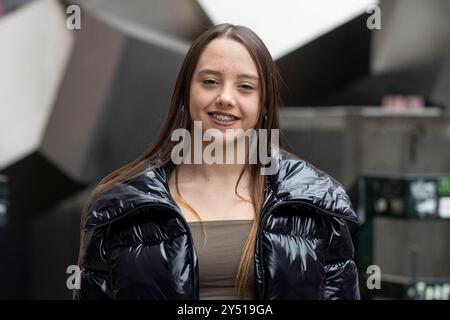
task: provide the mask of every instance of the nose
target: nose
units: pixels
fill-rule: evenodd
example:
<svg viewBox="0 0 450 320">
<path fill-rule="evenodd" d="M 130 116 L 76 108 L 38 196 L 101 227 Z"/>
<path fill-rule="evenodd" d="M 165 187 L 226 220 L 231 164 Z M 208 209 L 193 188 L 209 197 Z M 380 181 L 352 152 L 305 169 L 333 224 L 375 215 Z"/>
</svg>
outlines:
<svg viewBox="0 0 450 320">
<path fill-rule="evenodd" d="M 232 88 L 223 87 L 223 88 L 220 92 L 217 98 L 217 104 L 222 107 L 231 107 L 235 106 L 236 102 L 233 93 Z"/>
</svg>

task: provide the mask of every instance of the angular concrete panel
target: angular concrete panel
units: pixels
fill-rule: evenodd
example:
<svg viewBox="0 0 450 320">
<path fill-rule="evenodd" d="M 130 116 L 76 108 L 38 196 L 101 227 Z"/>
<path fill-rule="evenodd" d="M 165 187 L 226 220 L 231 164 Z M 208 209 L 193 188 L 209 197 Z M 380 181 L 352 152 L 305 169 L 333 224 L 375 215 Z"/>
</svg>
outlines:
<svg viewBox="0 0 450 320">
<path fill-rule="evenodd" d="M 177 74 L 181 65 L 183 54 L 169 50 L 152 43 L 147 43 L 134 39 L 127 39 L 120 62 L 110 86 L 110 90 L 105 102 L 105 109 L 95 131 L 91 137 L 91 141 L 80 172 L 88 176 L 93 182 L 111 171 L 136 158 L 147 148 L 157 135 L 166 116 Z"/>
<path fill-rule="evenodd" d="M 108 173 L 136 157 L 152 142 L 167 111 L 176 77 L 187 48 L 185 44 L 175 40 L 159 42 L 158 38 L 148 37 L 143 41 L 141 35 L 139 39 L 112 26 L 88 11 L 84 10 L 83 25 L 79 32 L 70 64 L 68 68 L 43 141 L 42 150 L 48 158 L 75 180 L 88 183 L 96 181 Z"/>
<path fill-rule="evenodd" d="M 96 127 L 107 107 L 105 103 L 117 66 L 120 62 L 123 47 L 125 39 L 123 34 L 84 11 L 82 21 L 82 29 L 77 32 L 77 38 L 58 95 L 43 138 L 41 149 L 44 154 L 61 169 L 74 179 L 84 181 L 86 178 L 80 170 L 90 142 L 96 134 Z"/>
<path fill-rule="evenodd" d="M 83 184 L 77 183 L 69 177 L 38 151 L 33 153 L 1 171 L 0 173 L 9 177 L 9 201 L 8 224 L 24 224 L 43 213 L 42 211 L 51 207 L 56 203 L 69 196 L 83 187 Z"/>
<path fill-rule="evenodd" d="M 324 105 L 323 101 L 328 97 L 356 79 L 369 74 L 369 57 L 371 33 L 366 27 L 367 15 L 362 15 L 300 48 L 280 58 L 276 62 L 283 80 L 281 89 L 283 105 L 288 106 L 313 106 Z"/>
<path fill-rule="evenodd" d="M 170 37 L 187 41 L 194 40 L 200 31 L 207 28 L 212 24 L 210 20 L 196 0 L 134 0 L 130 2 L 119 0 L 77 0 L 75 2 L 80 4 L 88 10 L 104 18 L 113 26 L 120 28 L 126 24 L 135 28 L 151 32 L 157 32 Z"/>
<path fill-rule="evenodd" d="M 35 151 L 39 146 L 56 97 L 61 79 L 72 48 L 74 35 L 66 28 L 64 11 L 57 0 L 41 0 L 35 1 L 12 12 L 0 20 L 0 156 L 0 169 L 8 166 Z"/>
</svg>

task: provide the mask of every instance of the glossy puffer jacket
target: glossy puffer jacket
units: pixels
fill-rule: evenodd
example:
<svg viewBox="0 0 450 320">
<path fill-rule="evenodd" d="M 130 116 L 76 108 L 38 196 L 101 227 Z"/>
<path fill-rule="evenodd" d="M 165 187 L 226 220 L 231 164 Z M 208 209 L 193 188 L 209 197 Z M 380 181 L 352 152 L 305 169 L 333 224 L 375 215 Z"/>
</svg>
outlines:
<svg viewBox="0 0 450 320">
<path fill-rule="evenodd" d="M 170 195 L 168 181 L 173 164 L 169 163 L 158 168 L 150 170 L 126 183 L 120 184 L 100 195 L 91 205 L 84 220 L 84 243 L 81 253 L 81 287 L 74 292 L 74 299 L 143 299 L 194 300 L 199 299 L 199 276 L 198 259 L 189 227 L 179 208 Z M 259 299 L 359 299 L 358 275 L 356 266 L 353 260 L 354 250 L 346 220 L 357 221 L 357 216 L 343 187 L 327 174 L 317 169 L 305 161 L 277 152 L 274 157 L 278 167 L 277 174 L 265 176 L 266 182 L 254 257 L 255 269 L 255 296 Z"/>
</svg>

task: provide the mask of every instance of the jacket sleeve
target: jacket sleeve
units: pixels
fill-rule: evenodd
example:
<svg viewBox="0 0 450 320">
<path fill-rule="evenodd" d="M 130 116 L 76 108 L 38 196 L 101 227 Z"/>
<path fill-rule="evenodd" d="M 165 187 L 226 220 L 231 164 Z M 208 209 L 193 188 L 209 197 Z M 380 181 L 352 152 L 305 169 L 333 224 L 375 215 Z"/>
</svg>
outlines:
<svg viewBox="0 0 450 320">
<path fill-rule="evenodd" d="M 89 231 L 84 234 L 83 245 L 80 251 L 80 284 L 79 288 L 73 291 L 73 299 L 80 300 L 97 300 L 112 299 L 109 275 L 110 273 L 108 264 L 104 257 L 104 254 L 102 246 L 103 240 L 103 234 L 102 230 L 92 230 L 94 231 Z"/>
<path fill-rule="evenodd" d="M 360 296 L 357 267 L 353 260 L 354 254 L 354 249 L 349 230 L 347 224 L 343 219 L 335 217 L 330 217 L 330 232 L 329 239 L 325 256 L 325 269 L 326 275 L 323 295 L 323 299 L 332 300 L 359 300 Z"/>
</svg>

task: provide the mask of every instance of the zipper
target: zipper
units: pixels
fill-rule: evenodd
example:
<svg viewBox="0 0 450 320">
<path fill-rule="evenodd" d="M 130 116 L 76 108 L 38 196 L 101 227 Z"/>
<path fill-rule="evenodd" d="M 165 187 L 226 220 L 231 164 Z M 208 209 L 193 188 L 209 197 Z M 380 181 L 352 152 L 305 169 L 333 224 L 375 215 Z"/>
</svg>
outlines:
<svg viewBox="0 0 450 320">
<path fill-rule="evenodd" d="M 262 299 L 265 299 L 266 294 L 265 289 L 265 280 L 266 278 L 264 274 L 264 269 L 263 264 L 264 260 L 262 256 L 262 238 L 263 228 L 265 225 L 267 220 L 271 213 L 274 209 L 286 204 L 299 204 L 303 206 L 311 208 L 321 213 L 321 214 L 328 215 L 336 217 L 343 218 L 342 215 L 337 214 L 333 212 L 319 207 L 303 200 L 280 200 L 280 201 L 271 206 L 264 209 L 261 216 L 261 222 L 259 228 L 259 242 L 260 268 L 260 272 L 262 276 Z M 347 218 L 353 221 L 357 221 L 357 219 L 351 218 Z"/>
</svg>

